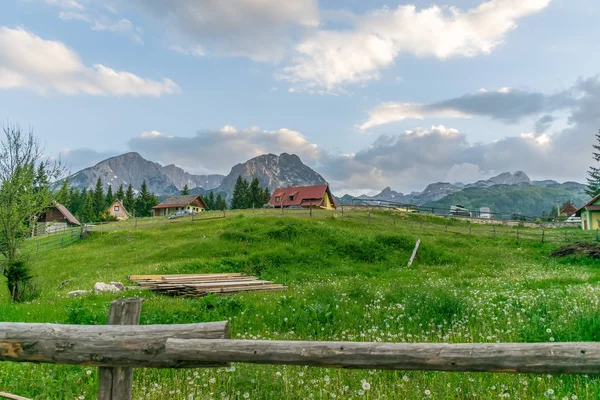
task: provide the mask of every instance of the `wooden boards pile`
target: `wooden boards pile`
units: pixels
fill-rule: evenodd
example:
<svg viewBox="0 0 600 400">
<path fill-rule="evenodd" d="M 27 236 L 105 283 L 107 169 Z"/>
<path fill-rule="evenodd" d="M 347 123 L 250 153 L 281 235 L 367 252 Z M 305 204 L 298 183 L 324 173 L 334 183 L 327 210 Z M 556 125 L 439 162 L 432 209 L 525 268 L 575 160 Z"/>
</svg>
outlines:
<svg viewBox="0 0 600 400">
<path fill-rule="evenodd" d="M 187 296 L 196 297 L 203 296 L 209 293 L 233 293 L 253 291 L 275 291 L 288 289 L 285 286 L 268 281 L 260 280 L 253 276 L 249 276 L 239 273 L 222 273 L 218 274 L 189 274 L 167 275 L 132 275 L 128 277 L 130 281 L 137 283 L 140 287 L 146 288 L 155 292 L 163 293 L 175 296 Z"/>
</svg>

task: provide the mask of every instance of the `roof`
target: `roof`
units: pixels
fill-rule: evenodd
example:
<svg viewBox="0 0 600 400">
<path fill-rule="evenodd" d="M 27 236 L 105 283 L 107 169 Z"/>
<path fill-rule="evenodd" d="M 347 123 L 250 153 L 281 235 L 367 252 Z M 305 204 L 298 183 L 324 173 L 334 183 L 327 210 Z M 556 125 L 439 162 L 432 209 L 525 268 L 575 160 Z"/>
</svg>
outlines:
<svg viewBox="0 0 600 400">
<path fill-rule="evenodd" d="M 582 210 L 598 211 L 600 210 L 600 206 L 593 205 L 599 200 L 600 200 L 600 194 L 591 199 L 591 200 L 576 211 L 576 215 L 580 217 Z"/>
<path fill-rule="evenodd" d="M 281 206 L 283 201 L 283 207 L 294 206 L 321 206 L 324 200 L 323 199 L 326 193 L 329 195 L 334 205 L 337 206 L 337 204 L 330 192 L 327 184 L 314 186 L 303 186 L 284 188 L 278 188 L 274 190 L 270 199 L 269 203 L 275 206 Z M 290 200 L 290 196 L 294 196 L 293 200 Z"/>
<path fill-rule="evenodd" d="M 571 203 L 568 203 L 560 212 L 560 213 L 565 215 L 570 216 L 577 212 L 577 208 Z"/>
<path fill-rule="evenodd" d="M 66 218 L 68 222 L 74 225 L 81 225 L 81 224 L 77 219 L 76 217 L 72 215 L 70 211 L 63 205 L 57 202 L 55 204 L 55 208 Z"/>
<path fill-rule="evenodd" d="M 165 200 L 152 209 L 168 208 L 179 207 L 183 207 L 187 206 L 193 202 L 197 199 L 204 205 L 204 208 L 206 208 L 205 202 L 203 200 L 200 195 L 182 195 L 170 197 Z"/>
<path fill-rule="evenodd" d="M 122 211 L 129 216 L 130 216 L 130 214 L 126 209 L 124 206 L 122 201 L 117 199 L 115 199 L 108 208 L 109 213 L 115 204 L 116 202 L 120 206 Z"/>
</svg>

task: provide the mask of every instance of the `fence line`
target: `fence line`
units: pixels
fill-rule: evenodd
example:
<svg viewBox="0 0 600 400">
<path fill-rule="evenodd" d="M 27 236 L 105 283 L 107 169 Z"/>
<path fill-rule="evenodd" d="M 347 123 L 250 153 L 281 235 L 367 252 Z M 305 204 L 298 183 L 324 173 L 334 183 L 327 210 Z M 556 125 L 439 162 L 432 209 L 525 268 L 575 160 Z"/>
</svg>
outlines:
<svg viewBox="0 0 600 400">
<path fill-rule="evenodd" d="M 258 217 L 265 216 L 280 216 L 307 218 L 323 218 L 332 217 L 347 221 L 352 221 L 372 225 L 390 225 L 424 231 L 436 232 L 475 237 L 483 237 L 495 239 L 506 239 L 539 241 L 545 243 L 591 243 L 600 242 L 599 231 L 582 231 L 577 228 L 530 228 L 517 225 L 512 227 L 503 225 L 480 223 L 475 223 L 468 220 L 460 220 L 464 217 L 443 218 L 439 217 L 439 223 L 423 220 L 411 220 L 411 213 L 393 212 L 389 215 L 381 215 L 381 211 L 371 210 L 345 210 L 342 206 L 337 211 L 304 209 L 300 210 L 286 210 L 282 213 L 280 209 L 238 210 L 216 211 L 204 212 L 192 217 L 186 217 L 173 220 L 162 217 L 104 224 L 87 224 L 86 229 L 96 232 L 105 232 L 126 229 L 133 229 L 181 223 L 192 223 L 218 219 L 231 218 L 241 214 Z M 391 210 L 383 208 L 387 213 Z"/>
<path fill-rule="evenodd" d="M 0 361 L 27 362 L 95 366 L 104 371 L 99 380 L 98 398 L 104 400 L 130 400 L 132 392 L 133 368 L 201 368 L 227 365 L 231 362 L 284 365 L 298 365 L 360 369 L 417 370 L 430 371 L 528 373 L 541 374 L 600 374 L 600 343 L 592 342 L 570 343 L 410 343 L 229 340 L 228 321 L 181 325 L 138 325 L 141 312 L 142 298 L 114 300 L 111 304 L 108 322 L 125 321 L 131 325 L 94 326 L 16 323 L 0 323 Z"/>
</svg>

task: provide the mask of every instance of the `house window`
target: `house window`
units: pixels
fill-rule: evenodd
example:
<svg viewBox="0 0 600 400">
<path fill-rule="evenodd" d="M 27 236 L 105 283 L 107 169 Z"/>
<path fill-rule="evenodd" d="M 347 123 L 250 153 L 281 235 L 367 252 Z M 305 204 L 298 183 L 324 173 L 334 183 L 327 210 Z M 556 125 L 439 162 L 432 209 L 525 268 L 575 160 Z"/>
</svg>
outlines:
<svg viewBox="0 0 600 400">
<path fill-rule="evenodd" d="M 293 195 L 291 196 L 290 197 L 290 201 L 293 201 L 295 196 Z"/>
<path fill-rule="evenodd" d="M 278 195 L 275 199 L 276 202 L 279 202 L 280 201 L 280 197 Z"/>
<path fill-rule="evenodd" d="M 118 212 L 119 210 L 119 206 L 114 206 L 114 211 Z"/>
</svg>

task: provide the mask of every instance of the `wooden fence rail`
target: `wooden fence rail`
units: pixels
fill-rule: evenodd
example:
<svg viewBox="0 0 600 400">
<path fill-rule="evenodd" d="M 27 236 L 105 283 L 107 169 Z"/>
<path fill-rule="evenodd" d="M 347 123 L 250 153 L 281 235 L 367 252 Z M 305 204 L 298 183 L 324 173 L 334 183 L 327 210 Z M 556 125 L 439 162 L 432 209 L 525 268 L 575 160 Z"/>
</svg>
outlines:
<svg viewBox="0 0 600 400">
<path fill-rule="evenodd" d="M 99 380 L 99 399 L 126 400 L 131 398 L 131 380 L 128 376 L 128 368 L 198 368 L 224 366 L 232 362 L 267 364 L 300 365 L 357 369 L 421 370 L 434 371 L 528 373 L 545 374 L 600 374 L 600 342 L 557 343 L 449 344 L 422 343 L 312 342 L 300 341 L 229 340 L 228 322 L 211 322 L 207 323 L 176 325 L 118 325 L 96 326 L 45 324 L 0 323 L 0 361 L 85 365 L 113 369 L 102 374 L 105 378 Z M 111 303 L 111 312 L 131 313 L 132 298 Z M 112 323 L 119 319 L 111 315 Z M 120 388 L 115 391 L 115 382 Z"/>
</svg>

